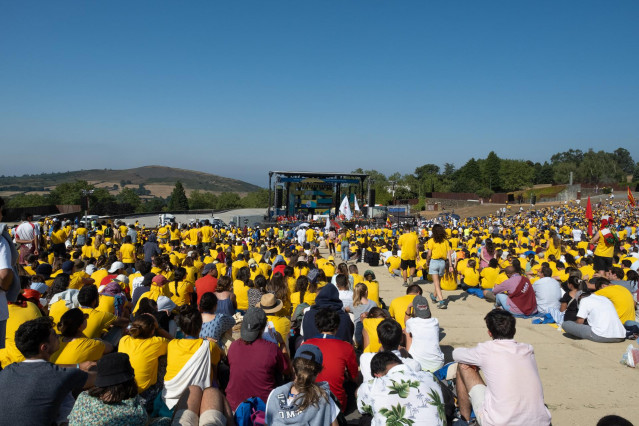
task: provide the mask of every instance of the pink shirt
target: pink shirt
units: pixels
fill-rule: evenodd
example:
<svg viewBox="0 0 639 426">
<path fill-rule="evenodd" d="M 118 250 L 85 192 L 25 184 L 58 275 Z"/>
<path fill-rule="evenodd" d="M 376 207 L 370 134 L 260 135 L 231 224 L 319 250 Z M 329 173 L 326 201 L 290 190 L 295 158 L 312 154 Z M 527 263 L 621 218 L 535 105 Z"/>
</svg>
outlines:
<svg viewBox="0 0 639 426">
<path fill-rule="evenodd" d="M 461 348 L 453 350 L 453 357 L 455 361 L 480 367 L 483 372 L 487 388 L 485 394 L 485 398 L 481 415 L 482 425 L 487 426 L 495 425 L 526 426 L 549 425 L 552 417 L 544 404 L 543 390 L 536 363 L 533 347 L 529 344 L 519 343 L 510 339 L 486 341 L 473 348 Z"/>
</svg>

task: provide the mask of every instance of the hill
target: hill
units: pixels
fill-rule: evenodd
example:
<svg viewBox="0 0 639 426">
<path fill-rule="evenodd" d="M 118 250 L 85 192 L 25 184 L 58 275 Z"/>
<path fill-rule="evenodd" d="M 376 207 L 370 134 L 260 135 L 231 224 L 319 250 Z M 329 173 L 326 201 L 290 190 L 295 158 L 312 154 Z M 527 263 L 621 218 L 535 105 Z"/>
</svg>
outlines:
<svg viewBox="0 0 639 426">
<path fill-rule="evenodd" d="M 62 173 L 47 173 L 9 177 L 5 176 L 0 177 L 0 192 L 33 192 L 48 191 L 63 183 L 79 180 L 85 180 L 98 187 L 112 188 L 114 185 L 132 187 L 142 185 L 150 191 L 152 195 L 166 197 L 172 189 L 176 181 L 181 181 L 187 191 L 198 190 L 216 193 L 226 192 L 245 193 L 257 191 L 260 187 L 246 182 L 203 172 L 160 166 L 153 165 L 123 170 L 100 169 L 73 171 Z"/>
</svg>

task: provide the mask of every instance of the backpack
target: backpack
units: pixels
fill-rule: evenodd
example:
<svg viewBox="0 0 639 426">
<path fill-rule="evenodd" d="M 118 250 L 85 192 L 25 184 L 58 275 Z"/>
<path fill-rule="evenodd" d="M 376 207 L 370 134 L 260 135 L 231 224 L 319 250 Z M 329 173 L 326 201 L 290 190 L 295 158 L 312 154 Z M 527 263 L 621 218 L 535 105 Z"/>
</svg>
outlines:
<svg viewBox="0 0 639 426">
<path fill-rule="evenodd" d="M 264 401 L 258 397 L 251 397 L 242 402 L 237 408 L 235 412 L 234 417 L 237 426 L 260 426 L 265 425 L 265 412 L 266 406 Z"/>
<path fill-rule="evenodd" d="M 310 305 L 306 303 L 302 302 L 297 306 L 296 307 L 291 318 L 291 328 L 295 330 L 299 330 L 301 327 L 302 322 L 304 315 L 304 310 L 311 306 Z"/>
<path fill-rule="evenodd" d="M 112 238 L 113 236 L 113 229 L 109 227 L 108 227 L 104 229 L 103 234 L 104 238 Z"/>
</svg>

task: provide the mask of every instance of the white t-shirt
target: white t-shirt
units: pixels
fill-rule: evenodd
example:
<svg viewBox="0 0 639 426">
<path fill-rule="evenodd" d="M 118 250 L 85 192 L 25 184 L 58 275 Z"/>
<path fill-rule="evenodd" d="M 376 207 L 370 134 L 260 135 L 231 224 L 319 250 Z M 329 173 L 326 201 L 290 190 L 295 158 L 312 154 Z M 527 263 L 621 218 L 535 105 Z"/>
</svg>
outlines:
<svg viewBox="0 0 639 426">
<path fill-rule="evenodd" d="M 626 331 L 618 316 L 613 304 L 608 298 L 594 294 L 581 299 L 577 316 L 581 318 L 587 319 L 593 333 L 601 337 L 612 338 L 622 338 L 626 336 Z"/>
<path fill-rule="evenodd" d="M 13 270 L 11 262 L 11 249 L 8 243 L 5 238 L 0 235 L 0 270 L 5 269 L 9 269 Z M 9 316 L 7 299 L 5 291 L 0 290 L 0 321 L 7 320 Z"/>
<path fill-rule="evenodd" d="M 562 296 L 562 291 L 559 282 L 551 277 L 544 277 L 533 283 L 533 288 L 536 296 L 537 308 L 539 313 L 549 313 L 551 308 L 560 309 L 560 304 L 559 300 Z"/>
<path fill-rule="evenodd" d="M 36 230 L 34 225 L 29 222 L 23 222 L 17 227 L 16 232 L 17 239 L 24 240 L 28 240 L 30 241 L 35 239 L 37 234 Z M 26 247 L 31 248 L 32 244 L 25 244 Z"/>
<path fill-rule="evenodd" d="M 374 378 L 371 373 L 371 369 L 370 367 L 372 358 L 377 354 L 368 352 L 362 354 L 360 358 L 360 371 L 363 377 L 363 383 Z M 393 352 L 409 369 L 413 371 L 418 372 L 422 370 L 422 366 L 417 360 L 409 358 L 403 358 L 398 350 L 394 350 Z"/>
<path fill-rule="evenodd" d="M 413 339 L 409 352 L 414 359 L 420 363 L 422 369 L 433 372 L 443 366 L 444 362 L 444 356 L 440 348 L 439 341 L 439 324 L 437 318 L 429 318 L 427 319 L 414 317 L 406 320 L 406 332 L 411 334 Z"/>
<path fill-rule="evenodd" d="M 339 297 L 343 304 L 343 308 L 350 307 L 352 310 L 353 300 L 353 292 L 349 290 L 339 290 Z"/>
<path fill-rule="evenodd" d="M 579 242 L 581 241 L 582 231 L 579 229 L 573 229 L 572 231 L 573 239 L 575 242 Z"/>
</svg>

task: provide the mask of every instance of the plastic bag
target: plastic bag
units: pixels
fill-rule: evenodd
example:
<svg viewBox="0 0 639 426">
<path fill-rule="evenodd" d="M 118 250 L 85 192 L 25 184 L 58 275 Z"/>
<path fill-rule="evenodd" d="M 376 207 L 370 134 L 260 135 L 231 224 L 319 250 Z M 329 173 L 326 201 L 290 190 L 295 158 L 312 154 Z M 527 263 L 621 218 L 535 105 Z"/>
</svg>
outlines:
<svg viewBox="0 0 639 426">
<path fill-rule="evenodd" d="M 639 349 L 632 346 L 634 345 L 629 345 L 620 362 L 621 364 L 626 365 L 635 369 L 639 363 Z"/>
</svg>

